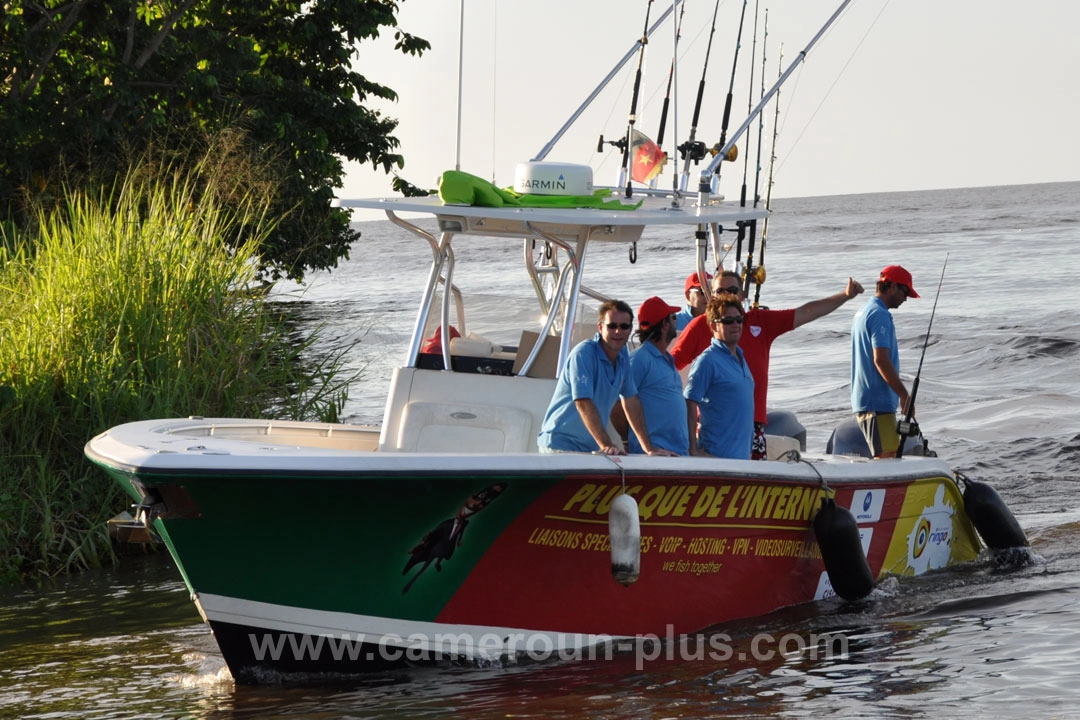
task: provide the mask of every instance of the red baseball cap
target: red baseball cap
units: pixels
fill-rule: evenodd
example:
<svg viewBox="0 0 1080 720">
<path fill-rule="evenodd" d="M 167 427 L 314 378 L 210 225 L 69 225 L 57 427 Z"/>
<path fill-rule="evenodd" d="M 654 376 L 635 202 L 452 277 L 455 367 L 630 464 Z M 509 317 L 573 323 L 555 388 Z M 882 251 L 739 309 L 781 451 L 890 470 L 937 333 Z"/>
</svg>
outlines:
<svg viewBox="0 0 1080 720">
<path fill-rule="evenodd" d="M 911 273 L 903 267 L 899 265 L 890 265 L 883 269 L 880 276 L 879 281 L 887 281 L 905 286 L 908 291 L 908 297 L 913 298 L 918 298 L 920 297 L 913 287 Z"/>
<path fill-rule="evenodd" d="M 686 280 L 684 290 L 684 295 L 694 288 L 701 288 L 701 284 L 697 271 L 689 275 Z M 712 275 L 706 273 L 706 281 L 712 280 Z"/>
<path fill-rule="evenodd" d="M 641 306 L 638 312 L 639 327 L 643 330 L 650 330 L 653 326 L 658 325 L 671 315 L 679 312 L 680 308 L 669 305 L 659 297 L 654 296 L 646 300 Z"/>
<path fill-rule="evenodd" d="M 441 327 L 437 325 L 432 335 L 426 339 L 420 353 L 429 353 L 440 354 L 442 351 L 442 338 Z M 460 333 L 452 324 L 449 328 L 449 337 L 452 339 L 461 337 Z"/>
</svg>

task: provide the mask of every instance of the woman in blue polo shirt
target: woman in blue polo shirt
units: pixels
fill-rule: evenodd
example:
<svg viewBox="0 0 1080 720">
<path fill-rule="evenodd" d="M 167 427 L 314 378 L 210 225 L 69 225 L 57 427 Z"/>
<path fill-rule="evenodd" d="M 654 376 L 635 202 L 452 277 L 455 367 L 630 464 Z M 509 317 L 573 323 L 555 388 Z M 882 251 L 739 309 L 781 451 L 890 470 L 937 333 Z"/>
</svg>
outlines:
<svg viewBox="0 0 1080 720">
<path fill-rule="evenodd" d="M 713 337 L 709 347 L 694 361 L 684 390 L 691 455 L 702 455 L 738 459 L 750 459 L 753 433 L 754 399 L 754 380 L 738 344 L 743 330 L 744 312 L 738 296 L 730 293 L 718 293 L 712 297 L 705 312 Z"/>
</svg>

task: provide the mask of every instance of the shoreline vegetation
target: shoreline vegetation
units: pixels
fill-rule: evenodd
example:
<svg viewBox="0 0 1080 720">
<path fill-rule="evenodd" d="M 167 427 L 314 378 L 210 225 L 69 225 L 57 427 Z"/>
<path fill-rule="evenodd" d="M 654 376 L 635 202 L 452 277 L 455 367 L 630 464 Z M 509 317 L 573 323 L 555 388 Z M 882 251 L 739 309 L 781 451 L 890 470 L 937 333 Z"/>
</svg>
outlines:
<svg viewBox="0 0 1080 720">
<path fill-rule="evenodd" d="M 217 168 L 209 154 L 202 162 L 176 163 L 136 160 L 115 183 L 78 182 L 34 206 L 33 221 L 24 227 L 0 226 L 0 585 L 99 566 L 116 560 L 105 522 L 131 503 L 114 482 L 84 457 L 83 446 L 93 436 L 119 423 L 156 417 L 211 416 L 256 416 L 332 422 L 338 419 L 352 378 L 341 371 L 348 346 L 317 355 L 311 352 L 319 331 L 298 333 L 283 310 L 269 300 L 260 278 L 258 247 L 278 221 L 268 214 L 275 198 L 271 186 L 253 191 L 235 175 Z M 243 226 L 245 239 L 230 241 Z"/>
</svg>

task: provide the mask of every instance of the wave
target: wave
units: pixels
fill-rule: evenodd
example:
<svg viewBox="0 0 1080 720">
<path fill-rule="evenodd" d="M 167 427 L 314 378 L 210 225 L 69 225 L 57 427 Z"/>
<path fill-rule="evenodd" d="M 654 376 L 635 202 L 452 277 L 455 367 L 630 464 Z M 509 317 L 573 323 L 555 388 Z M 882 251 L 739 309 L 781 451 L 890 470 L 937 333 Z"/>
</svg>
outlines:
<svg viewBox="0 0 1080 720">
<path fill-rule="evenodd" d="M 1005 346 L 1025 351 L 1028 357 L 1038 357 L 1043 356 L 1055 358 L 1063 358 L 1075 354 L 1080 348 L 1080 340 L 1062 337 L 1026 335 L 1022 335 L 1010 339 L 1004 343 Z"/>
</svg>

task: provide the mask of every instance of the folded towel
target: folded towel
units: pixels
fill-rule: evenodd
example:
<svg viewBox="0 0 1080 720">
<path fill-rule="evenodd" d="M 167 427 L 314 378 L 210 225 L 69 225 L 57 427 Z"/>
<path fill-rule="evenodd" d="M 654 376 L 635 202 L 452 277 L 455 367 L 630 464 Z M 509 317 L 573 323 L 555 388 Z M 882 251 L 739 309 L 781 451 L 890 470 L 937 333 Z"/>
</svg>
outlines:
<svg viewBox="0 0 1080 720">
<path fill-rule="evenodd" d="M 501 207 L 505 205 L 520 205 L 513 193 L 497 188 L 494 184 L 477 176 L 461 171 L 445 171 L 442 175 L 439 182 L 439 197 L 446 204 L 476 205 L 490 207 Z"/>
<path fill-rule="evenodd" d="M 515 206 L 532 207 L 585 208 L 599 208 L 613 210 L 634 210 L 642 204 L 640 200 L 634 204 L 625 204 L 616 199 L 606 200 L 611 194 L 611 189 L 598 189 L 591 195 L 578 196 L 570 195 L 535 195 L 519 194 L 507 189 L 501 189 L 483 178 L 465 172 L 455 171 L 444 171 L 439 182 L 439 197 L 446 204 L 475 205 L 489 207 Z"/>
</svg>

